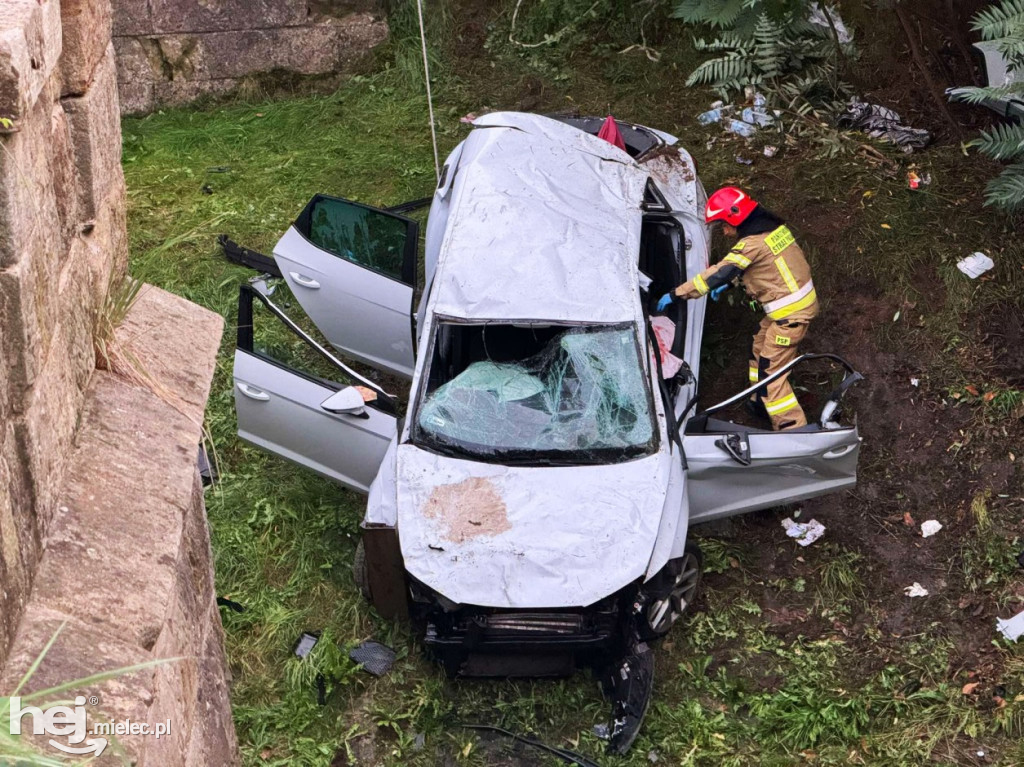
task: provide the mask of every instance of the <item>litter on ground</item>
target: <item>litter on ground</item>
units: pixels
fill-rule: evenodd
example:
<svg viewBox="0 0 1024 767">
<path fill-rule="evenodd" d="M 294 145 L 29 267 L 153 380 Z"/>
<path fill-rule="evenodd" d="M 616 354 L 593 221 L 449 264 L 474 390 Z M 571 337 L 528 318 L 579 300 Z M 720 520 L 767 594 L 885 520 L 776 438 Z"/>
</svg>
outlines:
<svg viewBox="0 0 1024 767">
<path fill-rule="evenodd" d="M 958 262 L 957 266 L 960 271 L 972 279 L 975 279 L 994 267 L 994 262 L 990 257 L 980 252 L 976 252 Z"/>
<path fill-rule="evenodd" d="M 782 525 L 786 531 L 787 536 L 795 539 L 798 544 L 803 547 L 808 546 L 818 540 L 825 533 L 825 527 L 815 519 L 811 519 L 808 523 L 798 523 L 788 517 L 782 520 Z"/>
<path fill-rule="evenodd" d="M 397 655 L 393 649 L 375 641 L 366 641 L 349 651 L 349 658 L 354 662 L 361 665 L 366 672 L 378 677 L 383 676 L 390 670 L 396 659 Z"/>
<path fill-rule="evenodd" d="M 770 158 L 774 157 L 778 151 L 778 146 L 765 146 L 763 150 L 764 156 Z"/>
<path fill-rule="evenodd" d="M 902 124 L 900 115 L 894 111 L 880 105 L 863 102 L 855 99 L 850 102 L 845 112 L 839 115 L 836 121 L 838 127 L 862 131 L 871 137 L 892 143 L 902 148 L 906 153 L 925 148 L 932 140 L 931 134 L 926 130 L 913 128 Z"/>
<path fill-rule="evenodd" d="M 305 659 L 317 644 L 319 640 L 319 635 L 306 632 L 301 635 L 295 646 L 294 653 L 299 659 Z"/>
<path fill-rule="evenodd" d="M 937 533 L 942 529 L 943 525 L 936 520 L 927 520 L 921 524 L 921 533 L 922 537 L 929 537 Z"/>
<path fill-rule="evenodd" d="M 1007 639 L 1011 641 L 1016 641 L 1020 636 L 1024 635 L 1024 610 L 1008 620 L 997 619 L 997 630 Z"/>
<path fill-rule="evenodd" d="M 921 584 L 914 582 L 911 586 L 905 587 L 904 591 L 906 596 L 911 598 L 918 597 L 926 597 L 929 593 Z"/>
</svg>

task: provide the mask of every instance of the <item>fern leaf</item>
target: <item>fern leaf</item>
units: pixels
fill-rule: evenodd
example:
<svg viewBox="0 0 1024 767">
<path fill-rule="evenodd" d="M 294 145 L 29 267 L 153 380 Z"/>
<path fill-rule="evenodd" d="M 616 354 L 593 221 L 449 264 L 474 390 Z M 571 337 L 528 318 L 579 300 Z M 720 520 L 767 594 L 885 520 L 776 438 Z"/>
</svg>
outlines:
<svg viewBox="0 0 1024 767">
<path fill-rule="evenodd" d="M 967 144 L 976 147 L 985 155 L 996 160 L 1012 160 L 1024 157 L 1024 125 L 1010 124 L 1002 124 L 994 126 L 990 132 L 983 130 L 980 136 Z"/>
<path fill-rule="evenodd" d="M 1010 35 L 1016 29 L 1019 36 L 1021 27 L 1024 26 L 1024 0 L 1001 0 L 996 6 L 984 9 L 977 13 L 971 23 L 972 29 L 979 32 L 985 40 L 992 40 Z"/>
<path fill-rule="evenodd" d="M 1024 162 L 1019 162 L 1006 167 L 1001 174 L 989 182 L 986 187 L 986 205 L 997 206 L 1012 211 L 1017 210 L 1024 207 Z"/>
</svg>

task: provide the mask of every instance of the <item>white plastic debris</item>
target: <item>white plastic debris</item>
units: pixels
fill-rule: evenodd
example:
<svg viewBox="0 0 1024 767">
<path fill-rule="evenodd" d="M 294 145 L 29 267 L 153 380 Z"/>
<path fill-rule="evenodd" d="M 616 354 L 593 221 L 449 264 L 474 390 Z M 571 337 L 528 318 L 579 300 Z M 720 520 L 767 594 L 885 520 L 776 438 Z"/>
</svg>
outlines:
<svg viewBox="0 0 1024 767">
<path fill-rule="evenodd" d="M 920 584 L 915 582 L 910 586 L 904 588 L 905 595 L 912 598 L 917 597 L 926 597 L 930 593 Z"/>
<path fill-rule="evenodd" d="M 697 120 L 699 124 L 706 125 L 720 122 L 723 116 L 721 108 L 714 108 L 697 116 Z"/>
<path fill-rule="evenodd" d="M 825 533 L 825 527 L 815 519 L 811 519 L 808 523 L 798 523 L 789 518 L 784 518 L 781 523 L 785 530 L 788 537 L 794 538 L 799 545 L 803 547 L 808 546 L 818 540 Z"/>
<path fill-rule="evenodd" d="M 927 520 L 921 524 L 921 535 L 926 538 L 935 534 L 943 528 L 942 524 L 936 520 Z"/>
<path fill-rule="evenodd" d="M 836 10 L 833 6 L 827 6 L 828 15 L 832 21 L 832 25 L 829 24 L 829 21 L 824 12 L 818 3 L 813 3 L 810 7 L 810 13 L 807 20 L 811 24 L 831 30 L 832 26 L 835 27 L 836 35 L 841 44 L 847 44 L 853 39 L 851 34 Z"/>
<path fill-rule="evenodd" d="M 763 152 L 765 157 L 771 158 L 775 156 L 778 151 L 778 146 L 764 146 Z"/>
<path fill-rule="evenodd" d="M 997 630 L 1007 639 L 1011 641 L 1015 641 L 1024 634 L 1024 610 L 1008 620 L 997 619 Z"/>
<path fill-rule="evenodd" d="M 738 164 L 746 165 L 748 166 L 753 164 L 753 160 L 744 157 L 738 154 L 735 159 Z"/>
<path fill-rule="evenodd" d="M 913 376 L 910 380 L 911 385 L 915 387 L 919 387 L 920 383 L 920 379 Z"/>
<path fill-rule="evenodd" d="M 975 279 L 995 266 L 992 259 L 983 253 L 976 252 L 957 263 L 958 269 L 972 279 Z"/>
<path fill-rule="evenodd" d="M 757 126 L 737 119 L 731 119 L 726 125 L 726 131 L 748 138 L 753 136 L 757 131 Z"/>
</svg>

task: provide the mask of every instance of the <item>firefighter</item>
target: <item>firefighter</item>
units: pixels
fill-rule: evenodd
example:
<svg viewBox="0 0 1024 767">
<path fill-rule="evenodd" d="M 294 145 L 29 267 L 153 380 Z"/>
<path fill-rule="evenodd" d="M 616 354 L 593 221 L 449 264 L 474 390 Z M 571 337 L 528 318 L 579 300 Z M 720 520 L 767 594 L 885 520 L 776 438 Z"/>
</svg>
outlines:
<svg viewBox="0 0 1024 767">
<path fill-rule="evenodd" d="M 752 384 L 764 379 L 797 357 L 799 345 L 806 335 L 809 323 L 818 313 L 818 305 L 809 267 L 804 255 L 785 223 L 737 187 L 724 187 L 709 197 L 705 213 L 706 223 L 723 221 L 726 237 L 740 237 L 725 258 L 661 298 L 657 310 L 662 311 L 676 299 L 696 299 L 711 293 L 715 299 L 735 281 L 740 279 L 749 296 L 760 303 L 765 313 L 754 339 L 749 367 L 749 379 Z M 755 391 L 752 401 L 756 412 L 767 414 L 775 431 L 806 426 L 807 420 L 786 375 Z"/>
</svg>

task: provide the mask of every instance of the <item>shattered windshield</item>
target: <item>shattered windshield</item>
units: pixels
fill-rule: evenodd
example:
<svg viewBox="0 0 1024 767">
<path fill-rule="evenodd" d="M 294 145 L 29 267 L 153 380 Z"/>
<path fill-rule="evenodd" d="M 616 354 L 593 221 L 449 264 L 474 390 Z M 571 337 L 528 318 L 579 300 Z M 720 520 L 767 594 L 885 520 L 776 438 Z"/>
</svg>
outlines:
<svg viewBox="0 0 1024 767">
<path fill-rule="evenodd" d="M 573 462 L 615 461 L 647 454 L 654 448 L 656 429 L 634 327 L 519 326 L 504 324 L 470 325 L 442 323 L 437 330 L 433 357 L 426 378 L 426 393 L 415 416 L 416 440 L 436 449 L 480 458 L 511 460 L 560 459 Z"/>
</svg>

